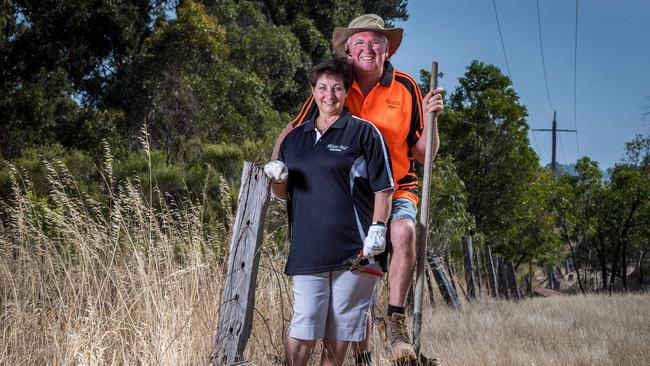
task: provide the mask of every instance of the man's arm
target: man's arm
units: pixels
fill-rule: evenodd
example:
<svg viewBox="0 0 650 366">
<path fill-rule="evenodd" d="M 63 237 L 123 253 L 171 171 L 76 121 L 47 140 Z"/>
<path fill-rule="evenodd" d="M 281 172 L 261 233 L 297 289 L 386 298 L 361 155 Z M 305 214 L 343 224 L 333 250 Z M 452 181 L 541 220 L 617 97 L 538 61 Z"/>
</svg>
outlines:
<svg viewBox="0 0 650 366">
<path fill-rule="evenodd" d="M 296 117 L 290 122 L 285 127 L 276 140 L 272 153 L 271 160 L 276 160 L 278 156 L 280 146 L 282 142 L 287 135 L 291 130 L 304 122 L 309 118 L 310 118 L 317 108 L 317 107 L 312 94 L 308 99 L 303 105 L 300 111 Z"/>
<path fill-rule="evenodd" d="M 417 142 L 411 150 L 414 158 L 423 163 L 425 158 L 426 150 L 426 137 L 428 132 L 428 128 L 433 128 L 432 153 L 432 157 L 434 160 L 439 148 L 440 142 L 437 125 L 436 121 L 429 121 L 431 112 L 435 112 L 437 116 L 443 112 L 444 108 L 442 94 L 443 88 L 436 88 L 433 92 L 429 91 L 423 98 L 422 104 L 424 117 L 423 120 L 423 130 Z"/>
<path fill-rule="evenodd" d="M 276 160 L 278 156 L 280 147 L 282 142 L 291 130 L 293 130 L 294 126 L 293 125 L 293 121 L 287 124 L 278 137 L 275 142 L 274 147 L 272 153 L 271 160 Z"/>
</svg>

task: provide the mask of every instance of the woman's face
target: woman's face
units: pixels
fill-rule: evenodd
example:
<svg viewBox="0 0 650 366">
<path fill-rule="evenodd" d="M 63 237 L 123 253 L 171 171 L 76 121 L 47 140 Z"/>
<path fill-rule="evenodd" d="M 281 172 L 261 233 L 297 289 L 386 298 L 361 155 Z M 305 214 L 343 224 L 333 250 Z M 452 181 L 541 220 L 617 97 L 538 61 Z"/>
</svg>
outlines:
<svg viewBox="0 0 650 366">
<path fill-rule="evenodd" d="M 334 115 L 340 115 L 343 109 L 345 98 L 347 94 L 344 85 L 343 78 L 327 74 L 322 74 L 317 80 L 315 86 L 312 87 L 312 92 L 321 115 L 329 116 Z"/>
</svg>

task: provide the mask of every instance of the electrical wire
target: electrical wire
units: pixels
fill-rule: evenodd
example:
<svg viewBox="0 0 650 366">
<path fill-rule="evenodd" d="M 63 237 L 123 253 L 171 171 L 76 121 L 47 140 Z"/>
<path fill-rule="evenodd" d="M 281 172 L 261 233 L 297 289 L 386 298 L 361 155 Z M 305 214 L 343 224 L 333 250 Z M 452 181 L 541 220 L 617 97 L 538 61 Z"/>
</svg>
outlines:
<svg viewBox="0 0 650 366">
<path fill-rule="evenodd" d="M 575 131 L 576 145 L 578 153 L 578 157 L 581 157 L 580 148 L 577 124 L 577 63 L 578 25 L 578 20 L 579 0 L 576 0 L 575 5 L 575 13 L 574 52 L 574 93 L 573 97 L 574 105 L 574 127 Z"/>
<path fill-rule="evenodd" d="M 503 39 L 498 13 L 496 5 L 495 0 L 492 0 L 495 16 L 499 34 L 501 44 L 504 57 L 508 74 L 509 77 L 512 83 L 513 80 L 511 74 L 505 46 Z"/>
<path fill-rule="evenodd" d="M 542 62 L 544 79 L 545 83 L 547 96 L 549 104 L 552 110 L 555 111 L 555 109 L 552 104 L 547 77 L 543 47 L 541 21 L 539 4 L 539 0 L 536 1 L 537 7 L 537 13 L 539 36 L 541 56 Z"/>
<path fill-rule="evenodd" d="M 533 130 L 531 130 L 532 134 L 536 149 L 539 152 L 541 152 L 536 138 L 535 131 Z"/>
</svg>

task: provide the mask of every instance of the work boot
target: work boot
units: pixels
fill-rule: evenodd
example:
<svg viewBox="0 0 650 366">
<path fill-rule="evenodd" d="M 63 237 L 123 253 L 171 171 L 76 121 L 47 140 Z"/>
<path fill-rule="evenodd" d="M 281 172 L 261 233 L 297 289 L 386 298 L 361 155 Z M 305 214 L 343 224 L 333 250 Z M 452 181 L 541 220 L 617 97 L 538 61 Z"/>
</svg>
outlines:
<svg viewBox="0 0 650 366">
<path fill-rule="evenodd" d="M 408 333 L 406 323 L 406 316 L 403 314 L 393 313 L 389 319 L 387 336 L 389 345 L 388 359 L 393 362 L 400 361 L 414 361 L 417 359 L 414 347 L 411 343 Z"/>
</svg>

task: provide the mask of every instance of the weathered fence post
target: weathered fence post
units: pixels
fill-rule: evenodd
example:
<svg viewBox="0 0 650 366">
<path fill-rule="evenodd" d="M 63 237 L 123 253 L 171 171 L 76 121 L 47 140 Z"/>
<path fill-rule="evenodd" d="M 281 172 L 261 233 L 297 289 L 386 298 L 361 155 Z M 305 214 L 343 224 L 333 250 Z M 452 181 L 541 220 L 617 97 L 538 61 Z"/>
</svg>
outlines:
<svg viewBox="0 0 650 366">
<path fill-rule="evenodd" d="M 456 278 L 455 269 L 453 265 L 450 261 L 449 258 L 450 258 L 449 253 L 445 253 L 444 260 L 444 264 L 443 268 L 445 268 L 448 275 L 448 277 L 453 288 L 456 293 L 457 293 L 458 287 L 456 286 L 455 279 Z"/>
<path fill-rule="evenodd" d="M 547 275 L 548 283 L 547 287 L 554 290 L 559 290 L 560 288 L 560 282 L 557 278 L 555 271 L 555 268 L 553 267 L 548 266 L 547 269 Z"/>
<path fill-rule="evenodd" d="M 482 263 L 481 259 L 480 250 L 475 250 L 474 253 L 474 264 L 475 264 L 474 268 L 475 272 L 476 288 L 476 295 L 477 297 L 481 297 L 481 293 L 483 286 L 483 282 L 482 278 L 483 276 L 481 272 Z"/>
<path fill-rule="evenodd" d="M 528 279 L 529 279 L 527 284 L 528 286 L 528 295 L 532 297 L 533 295 L 533 283 L 535 279 L 535 277 L 533 267 L 532 260 L 529 260 L 528 267 Z"/>
<path fill-rule="evenodd" d="M 218 324 L 213 347 L 210 357 L 210 365 L 226 365 L 241 361 L 251 331 L 255 301 L 255 290 L 259 259 L 259 249 L 262 243 L 265 216 L 267 211 L 270 193 L 270 181 L 263 172 L 261 167 L 250 162 L 245 162 L 242 174 L 242 178 L 237 207 L 237 214 L 231 236 L 228 264 L 220 304 L 218 310 Z"/>
<path fill-rule="evenodd" d="M 433 308 L 435 305 L 432 281 L 430 271 L 429 269 L 425 269 L 425 276 L 428 290 L 430 303 Z"/>
<path fill-rule="evenodd" d="M 516 300 L 521 300 L 521 295 L 516 279 L 516 275 L 514 267 L 514 263 L 511 261 L 506 262 L 506 269 L 507 281 L 510 293 L 510 296 Z"/>
<path fill-rule="evenodd" d="M 449 275 L 440 261 L 439 257 L 431 250 L 427 250 L 427 261 L 432 270 L 435 279 L 438 285 L 440 291 L 447 304 L 451 307 L 457 309 L 461 306 L 455 289 L 452 283 Z"/>
<path fill-rule="evenodd" d="M 565 258 L 564 263 L 563 263 L 565 268 L 565 272 L 567 275 L 570 271 L 569 264 L 569 259 L 567 258 Z"/>
<path fill-rule="evenodd" d="M 510 298 L 508 289 L 507 280 L 505 269 L 504 259 L 501 255 L 497 257 L 498 269 L 499 278 L 498 276 L 499 287 L 498 285 L 499 291 L 499 295 L 503 298 L 509 299 Z"/>
<path fill-rule="evenodd" d="M 475 280 L 474 276 L 473 259 L 473 254 L 472 239 L 470 235 L 462 237 L 464 256 L 465 278 L 466 280 L 468 295 L 471 299 L 475 299 L 476 297 Z"/>
<path fill-rule="evenodd" d="M 495 269 L 493 258 L 489 244 L 485 248 L 485 258 L 486 262 L 488 279 L 489 279 L 489 284 L 491 292 L 491 296 L 498 299 L 498 282 Z"/>
</svg>

